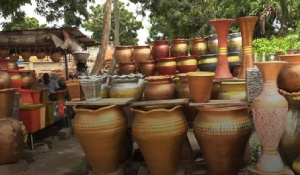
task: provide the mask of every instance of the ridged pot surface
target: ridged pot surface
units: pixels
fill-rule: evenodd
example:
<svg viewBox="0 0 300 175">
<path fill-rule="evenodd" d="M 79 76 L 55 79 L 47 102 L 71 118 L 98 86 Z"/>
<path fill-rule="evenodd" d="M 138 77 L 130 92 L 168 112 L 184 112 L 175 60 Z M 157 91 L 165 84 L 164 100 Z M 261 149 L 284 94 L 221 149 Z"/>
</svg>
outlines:
<svg viewBox="0 0 300 175">
<path fill-rule="evenodd" d="M 92 167 L 94 173 L 109 173 L 114 171 L 117 169 L 122 145 L 125 135 L 127 126 L 126 125 L 126 119 L 123 113 L 119 107 L 113 105 L 97 109 L 97 110 L 75 108 L 76 115 L 73 121 L 73 126 L 74 130 L 85 153 Z"/>
</svg>

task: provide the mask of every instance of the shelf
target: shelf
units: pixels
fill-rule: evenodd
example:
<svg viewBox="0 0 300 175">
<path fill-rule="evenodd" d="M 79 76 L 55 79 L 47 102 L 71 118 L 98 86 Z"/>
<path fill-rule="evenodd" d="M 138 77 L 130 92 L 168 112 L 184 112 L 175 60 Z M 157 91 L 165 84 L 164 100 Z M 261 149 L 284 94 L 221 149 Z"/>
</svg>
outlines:
<svg viewBox="0 0 300 175">
<path fill-rule="evenodd" d="M 180 98 L 182 99 L 178 99 L 162 100 L 157 100 L 143 101 L 131 102 L 130 105 L 132 107 L 145 106 L 162 105 L 178 105 L 187 104 L 189 103 L 189 99 L 187 98 Z"/>
<path fill-rule="evenodd" d="M 245 101 L 229 100 L 210 100 L 209 102 L 205 103 L 197 103 L 191 102 L 190 101 L 189 106 L 201 106 L 216 105 L 226 106 L 233 105 L 249 105 L 251 104 Z"/>
<path fill-rule="evenodd" d="M 89 105 L 100 106 L 117 105 L 126 105 L 135 100 L 134 98 L 103 98 L 105 99 L 101 99 L 97 101 L 79 101 L 75 102 L 67 101 L 66 100 L 65 105 L 69 106 L 76 105 Z"/>
</svg>

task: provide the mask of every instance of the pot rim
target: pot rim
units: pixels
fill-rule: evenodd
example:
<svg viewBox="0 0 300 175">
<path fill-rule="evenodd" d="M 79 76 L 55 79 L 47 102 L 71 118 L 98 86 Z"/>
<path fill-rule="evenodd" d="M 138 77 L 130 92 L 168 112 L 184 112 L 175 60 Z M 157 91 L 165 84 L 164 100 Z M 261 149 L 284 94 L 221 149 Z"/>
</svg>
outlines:
<svg viewBox="0 0 300 175">
<path fill-rule="evenodd" d="M 20 70 L 14 70 L 9 69 L 5 70 L 0 70 L 1 71 L 7 71 L 7 73 L 20 73 Z"/>
<path fill-rule="evenodd" d="M 172 77 L 168 75 L 159 75 L 157 76 L 149 76 L 145 78 L 147 81 L 151 81 L 162 80 L 172 80 Z"/>
<path fill-rule="evenodd" d="M 77 108 L 76 104 L 75 106 L 73 106 L 74 111 L 77 112 L 84 112 L 97 113 L 97 112 L 112 108 L 117 107 L 117 105 L 110 105 L 98 108 L 99 109 L 93 109 L 81 108 Z"/>
<path fill-rule="evenodd" d="M 155 46 L 155 44 L 158 44 L 164 43 L 168 44 L 168 41 L 166 40 L 156 40 L 153 42 Z"/>
<path fill-rule="evenodd" d="M 234 105 L 206 105 L 208 106 L 203 106 L 197 107 L 198 110 L 203 111 L 218 111 L 216 112 L 225 111 L 230 111 L 235 110 L 248 109 L 248 105 L 242 105 L 238 106 Z"/>
<path fill-rule="evenodd" d="M 184 60 L 195 59 L 196 61 L 196 55 L 191 55 L 187 56 L 182 56 L 176 57 L 176 60 Z"/>
<path fill-rule="evenodd" d="M 221 82 L 221 85 L 242 85 L 243 83 L 243 85 L 247 83 L 245 81 L 241 81 L 239 82 Z"/>
<path fill-rule="evenodd" d="M 142 60 L 144 61 L 139 61 L 138 64 L 143 63 L 155 63 L 157 61 L 155 60 Z"/>
<path fill-rule="evenodd" d="M 176 59 L 176 57 L 168 57 L 164 58 L 161 58 L 157 59 L 157 62 L 172 61 L 175 61 Z"/>
<path fill-rule="evenodd" d="M 121 50 L 124 49 L 128 49 L 128 48 L 132 49 L 132 46 L 130 45 L 126 45 L 122 46 L 116 46 L 115 48 L 116 50 L 121 49 Z"/>
<path fill-rule="evenodd" d="M 198 71 L 194 72 L 188 72 L 187 75 L 189 77 L 202 77 L 211 76 L 215 76 L 215 73 L 214 72 L 204 71 Z"/>
<path fill-rule="evenodd" d="M 203 55 L 202 54 L 199 58 L 198 56 L 199 59 L 210 58 L 217 58 L 217 54 L 207 54 Z"/>
<path fill-rule="evenodd" d="M 147 114 L 154 112 L 171 112 L 177 109 L 181 108 L 181 105 L 177 105 L 169 109 L 162 108 L 147 110 L 148 111 L 144 110 L 135 108 L 131 108 L 130 107 L 131 111 L 138 113 Z"/>
<path fill-rule="evenodd" d="M 266 61 L 262 62 L 255 62 L 254 65 L 259 65 L 272 64 L 270 63 L 275 64 L 286 64 L 289 62 L 285 61 Z"/>
<path fill-rule="evenodd" d="M 196 38 L 191 38 L 190 40 L 191 42 L 196 41 L 204 41 L 205 42 L 206 41 L 205 37 L 194 37 Z"/>
<path fill-rule="evenodd" d="M 135 62 L 120 62 L 122 63 L 117 63 L 121 65 L 126 65 L 130 64 L 131 65 L 135 65 L 137 63 Z"/>
<path fill-rule="evenodd" d="M 150 45 L 137 45 L 133 46 L 134 49 L 139 48 L 137 49 L 142 48 L 149 48 L 150 50 Z"/>
</svg>

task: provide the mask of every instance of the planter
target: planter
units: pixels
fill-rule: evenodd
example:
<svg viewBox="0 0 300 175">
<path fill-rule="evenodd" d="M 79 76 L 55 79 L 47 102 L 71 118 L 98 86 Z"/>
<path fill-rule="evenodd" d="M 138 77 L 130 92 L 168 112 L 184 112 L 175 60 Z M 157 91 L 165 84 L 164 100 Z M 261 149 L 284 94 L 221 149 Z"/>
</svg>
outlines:
<svg viewBox="0 0 300 175">
<path fill-rule="evenodd" d="M 198 107 L 198 115 L 195 120 L 194 125 L 194 133 L 197 140 L 202 151 L 203 156 L 205 160 L 207 168 L 209 174 L 215 175 L 220 174 L 229 175 L 238 174 L 238 171 L 242 164 L 242 162 L 248 141 L 251 134 L 252 128 L 252 123 L 248 117 L 247 106 L 205 106 L 203 107 Z"/>
<path fill-rule="evenodd" d="M 221 85 L 221 92 L 219 94 L 218 98 L 224 100 L 231 100 L 246 101 L 246 82 L 223 82 L 219 85 Z"/>
<path fill-rule="evenodd" d="M 213 77 L 215 74 L 211 72 L 203 72 L 199 71 L 201 72 L 191 72 L 187 73 L 189 83 L 190 95 L 190 99 L 194 100 L 193 101 L 193 102 L 200 103 L 208 102 L 210 99 L 211 94 L 212 90 L 213 81 Z"/>
<path fill-rule="evenodd" d="M 60 62 L 62 55 L 60 52 L 55 52 L 51 54 L 50 58 L 52 61 L 53 62 L 58 63 L 56 62 Z"/>
<path fill-rule="evenodd" d="M 3 70 L 0 70 L 0 89 L 5 89 L 10 87 L 12 82 L 10 74 Z"/>
<path fill-rule="evenodd" d="M 232 33 L 228 35 L 228 51 L 231 52 L 236 52 L 240 53 L 241 52 L 242 44 L 242 40 L 241 33 Z"/>
<path fill-rule="evenodd" d="M 157 60 L 157 71 L 159 75 L 175 75 L 177 67 L 176 62 L 176 58 L 174 57 L 171 57 L 167 58 L 162 58 Z"/>
<path fill-rule="evenodd" d="M 171 57 L 187 56 L 188 54 L 188 48 L 187 39 L 174 39 L 172 40 L 171 51 Z"/>
<path fill-rule="evenodd" d="M 103 81 L 104 77 L 92 76 L 86 76 L 88 77 L 83 76 L 81 77 L 79 77 L 80 84 L 85 95 L 86 101 L 95 101 L 100 100 L 100 97 L 101 85 Z"/>
<path fill-rule="evenodd" d="M 142 84 L 139 83 L 139 76 L 137 75 L 126 75 L 118 76 L 115 75 L 111 76 L 111 86 L 109 90 L 109 97 L 112 98 L 133 98 L 138 99 L 141 97 L 142 89 Z"/>
<path fill-rule="evenodd" d="M 207 42 L 208 50 L 210 54 L 218 54 L 218 36 L 216 35 L 212 35 L 208 37 Z"/>
<path fill-rule="evenodd" d="M 13 116 L 14 103 L 14 99 L 16 91 L 16 89 L 11 88 L 9 89 L 4 89 L 0 90 L 0 101 L 2 102 L 0 106 L 0 118 L 12 118 Z"/>
<path fill-rule="evenodd" d="M 81 91 L 80 81 L 78 80 L 70 80 L 66 81 L 66 83 L 67 89 L 71 98 L 71 101 L 80 101 L 81 99 L 81 95 L 82 97 L 81 93 L 82 89 Z"/>
<path fill-rule="evenodd" d="M 165 58 L 169 57 L 170 54 L 168 53 L 170 52 L 169 49 L 168 41 L 162 40 L 156 40 L 158 41 L 154 41 L 152 51 L 152 55 L 153 59 L 158 60 L 156 59 Z"/>
<path fill-rule="evenodd" d="M 134 74 L 136 71 L 136 63 L 134 62 L 125 62 L 127 63 L 123 62 L 125 63 L 119 63 L 118 65 L 119 69 L 118 73 L 120 74 L 118 75 L 123 75 Z"/>
<path fill-rule="evenodd" d="M 148 60 L 140 62 L 138 64 L 138 72 L 142 74 L 143 75 L 147 76 L 151 76 L 155 75 L 156 71 L 155 73 L 156 69 L 155 71 L 156 65 L 156 61 L 154 60 Z"/>
<path fill-rule="evenodd" d="M 192 56 L 184 56 L 178 57 L 176 58 L 177 64 L 177 68 L 180 74 L 181 73 L 193 72 L 197 70 L 197 63 L 196 56 L 194 55 L 190 55 Z"/>
<path fill-rule="evenodd" d="M 118 46 L 116 47 L 115 48 L 114 55 L 117 63 L 130 62 L 132 62 L 132 46 Z"/>
<path fill-rule="evenodd" d="M 122 146 L 122 142 L 125 136 L 126 128 L 126 119 L 122 111 L 118 106 L 111 106 L 104 107 L 94 110 L 91 109 L 75 108 L 74 109 L 76 113 L 75 117 L 73 121 L 73 126 L 74 130 L 85 153 L 92 167 L 94 173 L 109 173 L 115 171 L 117 168 Z"/>
<path fill-rule="evenodd" d="M 134 61 L 135 59 L 135 62 L 139 62 L 151 59 L 151 50 L 149 45 L 144 45 L 146 46 L 133 46 L 133 52 L 132 57 Z"/>
<path fill-rule="evenodd" d="M 183 115 L 180 109 L 180 105 L 170 109 L 155 109 L 148 111 L 137 109 L 131 109 L 135 113 L 135 117 L 132 126 L 132 134 L 140 149 L 142 153 L 152 175 L 172 175 L 176 174 L 176 170 L 179 162 L 180 155 L 187 130 L 187 125 Z"/>
<path fill-rule="evenodd" d="M 200 71 L 204 71 L 215 72 L 217 63 L 218 61 L 217 55 L 215 54 L 209 54 L 205 55 L 201 55 L 199 58 L 198 56 L 198 67 Z"/>
<path fill-rule="evenodd" d="M 175 85 L 171 77 L 169 76 L 150 76 L 145 78 L 147 82 L 144 91 L 144 96 L 145 100 L 161 100 L 174 99 L 175 97 Z"/>
<path fill-rule="evenodd" d="M 191 55 L 195 55 L 197 59 L 198 56 L 205 55 L 207 50 L 207 46 L 205 38 L 192 38 L 194 39 L 190 39 L 190 44 L 191 42 L 190 49 L 190 53 Z"/>
</svg>

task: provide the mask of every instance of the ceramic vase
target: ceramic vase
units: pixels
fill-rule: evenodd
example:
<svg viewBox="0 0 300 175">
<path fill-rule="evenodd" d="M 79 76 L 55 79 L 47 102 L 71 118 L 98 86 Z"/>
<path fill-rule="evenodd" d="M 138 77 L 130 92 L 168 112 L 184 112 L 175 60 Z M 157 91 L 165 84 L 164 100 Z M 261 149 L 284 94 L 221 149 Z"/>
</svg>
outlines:
<svg viewBox="0 0 300 175">
<path fill-rule="evenodd" d="M 175 97 L 175 85 L 171 77 L 169 76 L 150 76 L 145 78 L 147 82 L 144 91 L 144 96 L 145 100 L 161 100 L 174 99 Z"/>
<path fill-rule="evenodd" d="M 190 44 L 191 42 L 190 49 L 190 53 L 191 55 L 195 55 L 197 57 L 203 55 L 205 55 L 207 50 L 207 46 L 205 38 L 194 38 L 190 39 Z"/>
<path fill-rule="evenodd" d="M 151 50 L 149 45 L 144 45 L 146 46 L 134 46 L 133 49 L 133 53 L 132 57 L 135 62 L 138 62 L 147 60 L 151 59 Z"/>
<path fill-rule="evenodd" d="M 287 113 L 288 113 L 288 104 L 286 99 L 278 93 L 277 86 L 277 79 L 280 69 L 288 62 L 278 61 L 270 61 L 268 62 L 260 62 L 255 64 L 259 69 L 261 71 L 264 82 L 263 89 L 260 95 L 256 97 L 252 104 L 252 110 L 254 122 L 257 134 L 261 144 L 261 154 L 258 159 L 257 163 L 254 166 L 255 170 L 265 173 L 279 173 L 284 171 L 284 165 L 280 156 L 278 152 L 278 145 L 284 131 Z"/>
<path fill-rule="evenodd" d="M 131 109 L 135 113 L 135 117 L 132 126 L 132 132 L 133 136 L 139 147 L 142 153 L 152 175 L 174 175 L 176 171 L 179 161 L 180 155 L 187 130 L 187 124 L 181 111 L 179 105 L 170 109 L 166 109 L 160 108 L 147 111 L 139 109 Z"/>
<path fill-rule="evenodd" d="M 138 63 L 138 72 L 146 76 L 151 76 L 155 75 L 156 71 L 155 73 L 156 69 L 155 71 L 156 65 L 156 61 L 154 60 L 145 60 L 147 61 L 142 61 Z"/>
<path fill-rule="evenodd" d="M 221 106 L 214 105 L 208 106 L 198 107 L 198 115 L 195 120 L 193 129 L 196 138 L 202 151 L 203 156 L 205 160 L 208 172 L 211 175 L 232 175 L 237 174 L 240 167 L 241 167 L 247 143 L 252 131 L 252 123 L 248 117 L 247 106 Z"/>
<path fill-rule="evenodd" d="M 170 53 L 169 48 L 168 41 L 164 40 L 156 40 L 155 42 L 154 40 L 152 51 L 152 55 L 153 59 L 158 60 L 156 59 L 165 58 L 169 57 Z"/>
<path fill-rule="evenodd" d="M 177 57 L 170 57 L 168 58 L 162 58 L 157 60 L 157 66 L 156 64 L 157 73 L 160 75 L 175 75 L 177 69 L 176 58 Z"/>
<path fill-rule="evenodd" d="M 94 110 L 90 109 L 78 108 L 74 108 L 76 113 L 75 117 L 73 121 L 73 126 L 74 130 L 85 153 L 92 167 L 94 173 L 108 173 L 113 172 L 117 169 L 122 146 L 127 128 L 126 123 L 126 119 L 122 111 L 119 107 L 113 105 L 104 107 Z"/>
<path fill-rule="evenodd" d="M 171 51 L 171 57 L 186 56 L 188 55 L 188 48 L 187 39 L 174 39 L 172 40 Z"/>
<path fill-rule="evenodd" d="M 114 55 L 117 63 L 130 62 L 132 61 L 132 46 L 118 46 L 116 47 L 115 48 Z"/>
<path fill-rule="evenodd" d="M 214 26 L 218 36 L 218 61 L 215 73 L 215 78 L 220 79 L 228 79 L 233 78 L 233 77 L 230 71 L 228 63 L 228 58 L 227 53 L 228 55 L 227 43 L 228 31 L 231 24 L 234 20 L 235 19 L 213 19 L 215 20 L 211 20 L 211 22 Z"/>
<path fill-rule="evenodd" d="M 179 73 L 182 73 L 193 72 L 197 70 L 197 63 L 196 56 L 194 55 L 190 55 L 192 56 L 181 56 L 176 58 L 177 65 L 177 69 Z"/>
<path fill-rule="evenodd" d="M 256 21 L 257 23 L 258 17 L 256 16 L 245 16 L 247 17 L 243 17 L 237 18 L 237 22 L 239 26 L 241 32 L 242 38 L 242 60 L 241 69 L 238 77 L 241 78 L 245 79 L 246 75 L 246 69 L 248 68 L 252 68 L 254 67 L 253 62 L 253 53 L 252 48 L 253 32 L 255 27 Z"/>
</svg>

